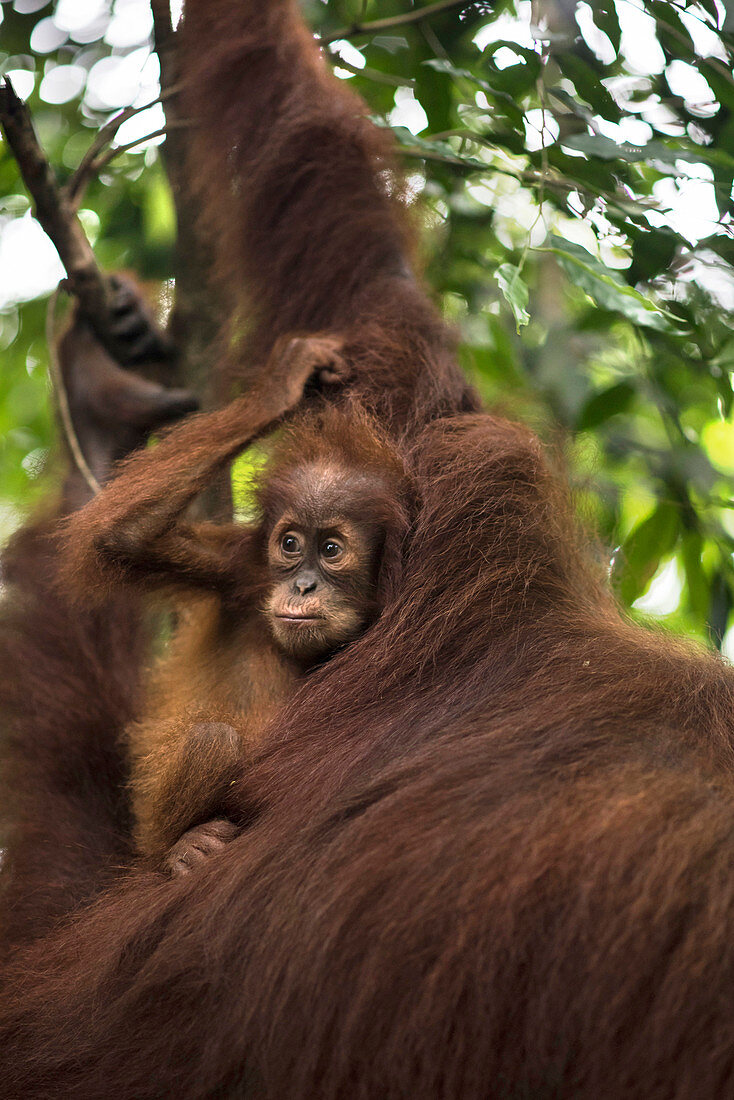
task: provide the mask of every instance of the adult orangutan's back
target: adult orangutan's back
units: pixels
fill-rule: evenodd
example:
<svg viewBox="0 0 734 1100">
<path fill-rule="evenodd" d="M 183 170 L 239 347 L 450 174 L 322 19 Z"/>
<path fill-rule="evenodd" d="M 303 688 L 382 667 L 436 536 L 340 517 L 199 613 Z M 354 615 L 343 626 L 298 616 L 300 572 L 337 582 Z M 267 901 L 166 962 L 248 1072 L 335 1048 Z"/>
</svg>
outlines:
<svg viewBox="0 0 734 1100">
<path fill-rule="evenodd" d="M 188 56 L 199 102 L 212 111 L 211 134 L 194 152 L 219 183 L 239 158 L 253 197 L 234 186 L 221 229 L 229 225 L 251 293 L 259 289 L 260 346 L 285 327 L 357 326 L 356 387 L 404 438 L 422 507 L 408 546 L 403 587 L 373 629 L 304 684 L 285 713 L 267 753 L 242 779 L 238 795 L 259 814 L 248 831 L 196 874 L 178 882 L 135 872 L 24 949 L 5 968 L 0 1020 L 0 1068 L 3 1097 L 199 1098 L 249 1095 L 276 1100 L 433 1097 L 580 1098 L 729 1096 L 734 1090 L 734 808 L 733 791 L 734 673 L 719 660 L 624 624 L 575 533 L 565 489 L 550 475 L 539 444 L 526 429 L 461 409 L 471 404 L 451 362 L 441 326 L 400 266 L 404 254 L 375 160 L 339 126 L 316 164 L 307 147 L 287 143 L 274 118 L 293 119 L 292 139 L 319 109 L 368 135 L 315 70 L 314 46 L 285 2 L 198 0 L 189 4 Z M 76 820 L 83 815 L 109 860 L 121 847 L 105 846 L 99 808 L 119 795 L 120 774 L 74 756 L 78 731 L 42 684 L 49 662 L 78 707 L 86 692 L 99 719 L 100 666 L 114 661 L 116 610 L 90 625 L 44 597 L 53 561 L 33 531 L 23 536 L 26 562 L 0 635 L 0 661 L 14 660 L 13 691 L 0 695 L 14 728 L 13 751 L 38 781 L 27 789 L 22 828 L 38 827 L 48 794 Z M 322 169 L 327 191 L 339 163 L 355 168 L 354 188 L 310 207 L 315 233 L 295 238 L 292 215 Z M 64 840 L 64 868 L 76 882 L 69 908 L 83 893 L 89 851 Z M 37 866 L 32 889 L 11 881 L 16 904 L 44 906 Z M 293 166 L 272 203 L 277 135 Z M 64 892 L 48 841 L 40 847 L 50 884 Z M 253 265 L 266 244 L 259 283 Z M 76 643 L 64 650 L 64 624 Z M 31 566 L 45 552 L 43 574 Z"/>
</svg>

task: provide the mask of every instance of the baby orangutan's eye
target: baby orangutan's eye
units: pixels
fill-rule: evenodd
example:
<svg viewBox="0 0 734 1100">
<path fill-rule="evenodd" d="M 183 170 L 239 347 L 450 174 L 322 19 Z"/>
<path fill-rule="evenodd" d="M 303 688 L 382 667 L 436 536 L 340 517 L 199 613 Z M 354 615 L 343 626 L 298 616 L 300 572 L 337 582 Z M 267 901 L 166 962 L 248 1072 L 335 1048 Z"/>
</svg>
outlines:
<svg viewBox="0 0 734 1100">
<path fill-rule="evenodd" d="M 324 558 L 332 561 L 337 559 L 343 554 L 343 549 L 340 544 L 332 540 L 327 540 L 322 546 L 321 553 Z"/>
<path fill-rule="evenodd" d="M 281 540 L 281 548 L 284 553 L 288 555 L 298 554 L 301 549 L 300 541 L 293 533 L 286 533 Z"/>
</svg>

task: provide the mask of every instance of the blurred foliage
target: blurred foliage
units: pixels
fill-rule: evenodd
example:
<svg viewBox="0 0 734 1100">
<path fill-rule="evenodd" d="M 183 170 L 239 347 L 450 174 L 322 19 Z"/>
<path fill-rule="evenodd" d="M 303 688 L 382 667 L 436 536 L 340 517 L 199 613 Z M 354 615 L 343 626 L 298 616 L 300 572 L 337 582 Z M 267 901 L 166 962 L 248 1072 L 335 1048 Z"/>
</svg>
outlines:
<svg viewBox="0 0 734 1100">
<path fill-rule="evenodd" d="M 718 0 L 537 0 L 465 3 L 419 21 L 359 32 L 360 23 L 406 15 L 423 6 L 407 0 L 303 0 L 308 16 L 326 38 L 334 70 L 365 96 L 378 123 L 394 127 L 425 224 L 426 276 L 461 336 L 463 362 L 489 402 L 532 423 L 550 442 L 563 445 L 581 508 L 608 550 L 612 583 L 633 614 L 653 613 L 677 630 L 711 641 L 734 654 L 734 502 L 730 499 L 734 468 L 734 231 L 732 193 L 734 178 L 734 13 Z M 101 124 L 128 104 L 145 105 L 156 96 L 156 59 L 149 54 L 150 15 L 144 0 L 3 1 L 0 62 L 28 97 L 48 154 L 63 180 L 73 170 Z M 32 498 L 50 436 L 42 296 L 56 276 L 13 296 L 2 277 L 3 238 L 29 211 L 14 163 L 0 146 L 0 425 L 0 527 Z M 90 186 L 84 199 L 85 221 L 100 260 L 106 267 L 130 266 L 154 281 L 166 278 L 174 230 L 166 184 L 153 142 L 120 154 Z M 155 107 L 126 123 L 117 140 L 123 145 L 161 126 Z"/>
</svg>

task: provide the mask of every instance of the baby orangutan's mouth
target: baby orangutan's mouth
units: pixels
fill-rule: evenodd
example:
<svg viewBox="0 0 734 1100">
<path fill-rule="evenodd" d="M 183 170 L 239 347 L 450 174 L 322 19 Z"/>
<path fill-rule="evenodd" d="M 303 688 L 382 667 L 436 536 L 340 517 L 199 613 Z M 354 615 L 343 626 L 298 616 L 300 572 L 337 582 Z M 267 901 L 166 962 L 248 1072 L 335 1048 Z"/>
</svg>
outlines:
<svg viewBox="0 0 734 1100">
<path fill-rule="evenodd" d="M 306 615 L 294 613 L 283 613 L 275 616 L 282 621 L 289 623 L 294 623 L 311 624 L 325 621 L 324 620 L 324 616 L 320 616 Z"/>
</svg>

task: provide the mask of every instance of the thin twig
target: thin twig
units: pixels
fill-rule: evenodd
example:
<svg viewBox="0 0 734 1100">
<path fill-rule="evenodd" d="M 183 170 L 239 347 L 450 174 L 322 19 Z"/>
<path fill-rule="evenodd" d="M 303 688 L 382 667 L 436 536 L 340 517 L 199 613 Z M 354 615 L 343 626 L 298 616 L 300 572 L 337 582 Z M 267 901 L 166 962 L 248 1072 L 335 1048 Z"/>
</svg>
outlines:
<svg viewBox="0 0 734 1100">
<path fill-rule="evenodd" d="M 57 352 L 55 325 L 55 316 L 60 287 L 58 285 L 51 295 L 47 306 L 45 327 L 49 361 L 49 373 L 53 390 L 56 398 L 62 429 L 74 462 L 94 496 L 100 492 L 101 487 L 90 468 L 85 457 L 73 423 L 65 381 L 63 377 Z"/>
<path fill-rule="evenodd" d="M 95 174 L 91 166 L 105 147 L 109 145 L 124 122 L 163 101 L 177 92 L 178 88 L 173 88 L 145 104 L 137 107 L 127 107 L 108 120 L 100 129 L 79 163 L 66 185 L 67 194 L 74 205 L 78 207 L 86 187 Z"/>
<path fill-rule="evenodd" d="M 166 127 L 162 127 L 157 130 L 152 132 L 132 141 L 119 146 L 115 146 L 97 159 L 93 165 L 94 174 L 96 175 L 101 171 L 118 156 L 150 140 L 166 135 Z"/>
<path fill-rule="evenodd" d="M 78 205 L 81 195 L 94 174 L 91 167 L 99 154 L 111 141 L 119 128 L 122 124 L 143 108 L 136 108 L 128 107 L 116 115 L 101 127 L 80 161 L 77 167 L 66 185 L 67 193 L 71 201 Z M 154 100 L 150 107 L 159 100 Z"/>
<path fill-rule="evenodd" d="M 415 88 L 415 81 L 409 78 L 388 74 L 366 66 L 361 68 L 346 60 L 337 53 L 329 51 L 327 55 L 331 63 L 336 67 L 342 68 L 356 75 L 362 76 L 376 83 L 397 87 L 403 86 Z"/>
<path fill-rule="evenodd" d="M 436 58 L 440 59 L 452 65 L 452 60 L 447 51 L 436 35 L 432 27 L 423 21 L 420 26 L 420 31 L 429 46 L 433 51 Z"/>
<path fill-rule="evenodd" d="M 398 153 L 412 159 L 419 159 L 432 162 L 441 163 L 452 166 L 462 168 L 466 171 L 478 171 L 483 169 L 488 171 L 492 168 L 490 165 L 484 166 L 468 164 L 460 157 L 454 157 L 449 154 L 445 154 L 435 151 L 412 146 L 398 145 Z"/>
<path fill-rule="evenodd" d="M 369 35 L 420 22 L 455 8 L 463 8 L 470 7 L 472 0 L 440 0 L 423 8 L 395 16 L 369 22 L 355 22 L 350 26 L 321 36 L 319 42 L 323 47 L 335 41 L 365 35 Z"/>
<path fill-rule="evenodd" d="M 118 156 L 150 140 L 160 137 L 164 137 L 171 129 L 188 127 L 192 124 L 185 120 L 179 120 L 129 142 L 112 148 L 95 160 L 90 167 L 90 175 L 97 175 Z"/>
<path fill-rule="evenodd" d="M 539 75 L 536 82 L 536 86 L 542 114 L 541 145 L 541 173 L 542 182 L 538 194 L 538 200 L 541 218 L 543 214 L 543 204 L 545 196 L 545 182 L 549 173 L 549 164 L 548 149 L 545 138 L 550 135 L 546 117 L 548 110 L 546 91 L 546 72 L 549 55 L 547 44 L 540 44 L 540 50 L 541 66 Z"/>
</svg>

